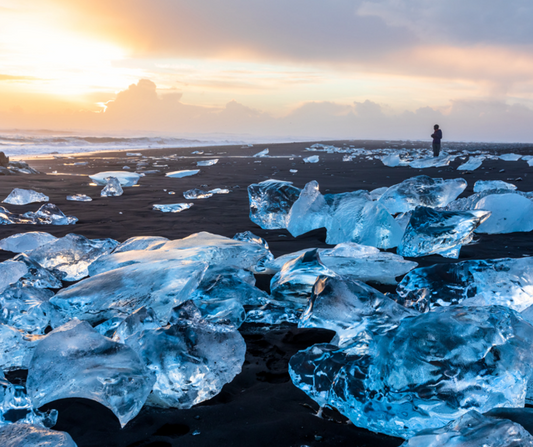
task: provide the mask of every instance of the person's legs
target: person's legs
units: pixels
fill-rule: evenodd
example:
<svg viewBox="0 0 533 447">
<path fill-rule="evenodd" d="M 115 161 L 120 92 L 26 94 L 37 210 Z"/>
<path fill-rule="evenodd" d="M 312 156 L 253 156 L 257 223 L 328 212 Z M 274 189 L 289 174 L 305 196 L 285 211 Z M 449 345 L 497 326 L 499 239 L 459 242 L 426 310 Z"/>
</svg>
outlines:
<svg viewBox="0 0 533 447">
<path fill-rule="evenodd" d="M 433 143 L 433 151 L 434 157 L 438 157 L 440 152 L 440 145 L 441 144 Z"/>
</svg>

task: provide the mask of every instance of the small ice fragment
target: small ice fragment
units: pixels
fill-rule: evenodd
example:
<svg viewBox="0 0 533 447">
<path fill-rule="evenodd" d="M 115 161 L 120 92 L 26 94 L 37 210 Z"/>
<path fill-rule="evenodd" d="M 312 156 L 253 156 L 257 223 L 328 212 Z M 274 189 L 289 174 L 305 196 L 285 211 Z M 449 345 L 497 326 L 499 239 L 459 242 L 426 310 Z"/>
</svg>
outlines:
<svg viewBox="0 0 533 447">
<path fill-rule="evenodd" d="M 51 203 L 46 203 L 39 208 L 36 212 L 29 212 L 25 213 L 21 216 L 25 218 L 30 219 L 35 223 L 39 224 L 60 225 L 67 225 L 74 224 L 79 220 L 73 216 L 66 216 L 55 204 Z"/>
<path fill-rule="evenodd" d="M 142 156 L 142 154 L 140 153 L 136 153 L 128 152 L 127 151 L 126 156 Z"/>
<path fill-rule="evenodd" d="M 199 170 L 179 170 L 181 171 L 176 171 L 170 172 L 165 174 L 165 176 L 172 178 L 181 178 L 194 175 L 199 173 L 201 171 Z"/>
<path fill-rule="evenodd" d="M 197 188 L 183 192 L 183 197 L 189 200 L 196 199 L 203 199 L 212 197 L 213 193 L 201 190 Z"/>
<path fill-rule="evenodd" d="M 201 167 L 204 166 L 212 166 L 218 163 L 219 159 L 212 159 L 210 160 L 206 160 L 198 161 L 196 165 Z"/>
<path fill-rule="evenodd" d="M 101 191 L 100 195 L 103 197 L 114 197 L 123 195 L 123 190 L 119 181 L 116 177 L 107 177 L 106 179 L 107 183 L 105 187 Z"/>
<path fill-rule="evenodd" d="M 293 174 L 298 172 L 298 170 L 294 169 L 290 169 L 290 173 L 294 173 Z"/>
<path fill-rule="evenodd" d="M 267 157 L 269 153 L 269 149 L 267 148 L 259 152 L 252 156 L 254 157 L 258 157 L 260 158 Z"/>
<path fill-rule="evenodd" d="M 217 188 L 210 190 L 209 193 L 216 194 L 227 194 L 231 192 L 229 189 L 226 189 Z"/>
<path fill-rule="evenodd" d="M 105 180 L 109 177 L 113 177 L 117 178 L 121 186 L 126 187 L 132 186 L 136 184 L 141 177 L 141 174 L 119 171 L 107 171 L 88 176 L 98 185 L 106 185 L 107 181 Z"/>
<path fill-rule="evenodd" d="M 92 198 L 84 194 L 76 194 L 72 195 L 68 195 L 66 198 L 66 200 L 73 201 L 80 201 L 85 202 L 92 201 Z"/>
<path fill-rule="evenodd" d="M 197 151 L 193 151 L 192 154 L 193 155 L 203 155 L 204 153 L 204 151 L 203 151 L 195 150 Z"/>
<path fill-rule="evenodd" d="M 319 157 L 318 155 L 314 155 L 303 159 L 304 162 L 307 163 L 318 163 L 319 161 Z"/>
<path fill-rule="evenodd" d="M 21 233 L 10 236 L 4 239 L 0 240 L 0 249 L 16 253 L 20 253 L 32 250 L 48 243 L 56 241 L 58 238 L 45 232 L 28 232 L 26 233 Z"/>
<path fill-rule="evenodd" d="M 194 205 L 193 203 L 177 203 L 175 204 L 154 204 L 153 207 L 154 210 L 158 210 L 164 212 L 177 213 L 182 211 L 188 209 Z"/>
<path fill-rule="evenodd" d="M 125 170 L 127 170 L 132 169 L 128 166 L 123 166 L 124 171 Z"/>
<path fill-rule="evenodd" d="M 22 189 L 18 188 L 14 188 L 10 194 L 2 201 L 5 203 L 15 205 L 25 205 L 30 203 L 41 202 L 45 202 L 49 201 L 49 197 L 41 193 L 31 190 Z"/>
</svg>

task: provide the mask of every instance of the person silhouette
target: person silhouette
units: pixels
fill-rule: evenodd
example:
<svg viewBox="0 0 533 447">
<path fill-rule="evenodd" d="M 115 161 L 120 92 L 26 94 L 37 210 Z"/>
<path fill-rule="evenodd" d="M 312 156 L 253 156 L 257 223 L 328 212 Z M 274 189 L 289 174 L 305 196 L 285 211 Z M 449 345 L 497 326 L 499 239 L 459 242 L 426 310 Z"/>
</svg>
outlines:
<svg viewBox="0 0 533 447">
<path fill-rule="evenodd" d="M 433 139 L 432 147 L 433 149 L 433 153 L 434 157 L 438 157 L 440 153 L 442 134 L 442 130 L 440 129 L 438 124 L 434 124 L 434 132 L 431 136 Z"/>
</svg>

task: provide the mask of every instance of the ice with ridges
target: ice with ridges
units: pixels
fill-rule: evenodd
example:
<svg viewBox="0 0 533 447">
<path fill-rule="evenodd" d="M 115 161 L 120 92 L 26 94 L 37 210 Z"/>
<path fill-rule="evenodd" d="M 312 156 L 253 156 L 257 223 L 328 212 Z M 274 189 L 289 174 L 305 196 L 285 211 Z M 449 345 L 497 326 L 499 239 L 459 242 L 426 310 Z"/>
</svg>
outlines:
<svg viewBox="0 0 533 447">
<path fill-rule="evenodd" d="M 67 216 L 54 204 L 50 203 L 46 203 L 39 208 L 36 212 L 29 211 L 23 214 L 12 213 L 5 208 L 0 206 L 0 225 L 22 224 L 37 225 L 68 225 L 75 224 L 78 219 L 74 216 Z"/>
<path fill-rule="evenodd" d="M 77 447 L 77 445 L 68 433 L 45 428 L 39 425 L 26 424 L 22 423 L 8 425 L 0 428 L 0 444 L 4 447 Z"/>
<path fill-rule="evenodd" d="M 48 243 L 56 241 L 58 238 L 46 232 L 28 232 L 26 233 L 19 233 L 0 240 L 0 249 L 16 253 L 20 253 L 32 250 Z"/>
<path fill-rule="evenodd" d="M 297 327 L 304 328 L 316 327 L 334 330 L 337 336 L 330 343 L 340 346 L 351 343 L 352 339 L 364 331 L 369 331 L 374 334 L 383 334 L 397 327 L 402 319 L 411 316 L 416 316 L 419 312 L 404 307 L 375 289 L 362 282 L 345 277 L 333 277 L 321 276 L 316 281 L 308 306 L 301 316 Z"/>
<path fill-rule="evenodd" d="M 365 282 L 374 282 L 382 284 L 397 284 L 396 277 L 402 276 L 419 265 L 415 262 L 406 260 L 402 257 L 393 253 L 385 252 L 381 252 L 378 248 L 352 243 L 341 243 L 331 249 L 317 249 L 321 262 L 332 271 L 341 276 L 348 276 L 353 279 Z M 311 249 L 305 249 L 297 252 L 287 254 L 277 258 L 266 265 L 269 270 L 277 272 L 282 268 L 285 263 L 294 259 Z"/>
<path fill-rule="evenodd" d="M 427 430 L 420 432 L 399 447 L 403 447 L 515 447 L 533 447 L 533 436 L 519 424 L 506 419 L 495 418 L 480 414 L 475 410 L 471 410 L 456 420 L 439 429 Z"/>
<path fill-rule="evenodd" d="M 157 249 L 149 250 L 134 250 L 123 253 L 115 253 L 104 256 L 92 263 L 88 270 L 91 276 L 111 270 L 133 264 L 169 260 L 190 260 L 204 262 L 211 265 L 223 264 L 254 271 L 264 270 L 263 263 L 272 257 L 269 250 L 259 243 L 243 240 L 232 239 L 206 232 L 199 232 L 185 238 L 170 241 L 164 244 Z"/>
<path fill-rule="evenodd" d="M 518 194 L 510 193 L 508 194 L 491 194 L 484 197 L 477 201 L 475 205 L 475 209 L 480 210 L 486 210 L 491 213 L 490 217 L 475 230 L 478 233 L 497 234 L 519 232 L 528 232 L 533 230 L 533 200 Z"/>
<path fill-rule="evenodd" d="M 533 359 L 533 353 L 530 348 L 533 338 L 533 327 L 511 309 L 499 306 L 473 307 L 451 306 L 401 320 L 399 326 L 383 335 L 361 334 L 351 345 L 341 348 L 331 344 L 316 345 L 293 356 L 289 364 L 289 370 L 293 383 L 321 405 L 327 404 L 337 409 L 357 426 L 388 435 L 409 438 L 421 430 L 439 428 L 473 409 L 484 412 L 497 407 L 523 407 Z"/>
<path fill-rule="evenodd" d="M 71 233 L 62 238 L 33 250 L 26 253 L 30 257 L 44 267 L 50 270 L 64 281 L 76 281 L 88 275 L 88 267 L 96 260 L 100 257 L 111 252 L 119 243 L 112 239 L 88 239 L 83 236 Z"/>
<path fill-rule="evenodd" d="M 26 265 L 22 263 L 10 260 L 0 263 L 0 292 L 4 291 L 9 285 L 18 282 L 20 278 L 21 278 L 28 273 L 28 269 Z"/>
<path fill-rule="evenodd" d="M 159 248 L 165 243 L 169 241 L 169 239 L 165 237 L 157 236 L 140 236 L 136 237 L 132 237 L 128 239 L 124 242 L 118 245 L 112 253 L 120 253 L 135 250 L 151 250 Z"/>
<path fill-rule="evenodd" d="M 435 254 L 451 258 L 458 258 L 461 247 L 472 240 L 474 230 L 478 227 L 490 216 L 490 212 L 478 210 L 472 211 L 439 211 L 429 208 L 420 206 L 413 211 L 401 242 L 398 247 L 397 254 L 408 257 L 417 257 Z"/>
<path fill-rule="evenodd" d="M 207 267 L 207 263 L 188 261 L 157 261 L 159 262 L 142 263 L 129 265 L 92 276 L 60 291 L 49 301 L 71 318 L 76 318 L 94 323 L 116 317 L 126 317 L 139 308 L 145 306 L 153 309 L 163 324 L 167 323 L 172 308 L 184 302 L 197 287 Z"/>
<path fill-rule="evenodd" d="M 187 409 L 218 394 L 224 385 L 232 380 L 241 370 L 244 360 L 246 346 L 243 338 L 237 330 L 231 326 L 212 324 L 203 319 L 200 312 L 192 302 L 188 301 L 176 310 L 174 323 L 168 327 L 155 329 L 143 326 L 143 321 L 139 320 L 129 328 L 130 336 L 125 339 L 125 343 L 136 349 L 150 370 L 154 372 L 156 380 L 147 404 L 158 407 Z"/>
<path fill-rule="evenodd" d="M 202 199 L 209 198 L 213 196 L 213 192 L 204 191 L 197 188 L 189 190 L 188 190 L 183 193 L 184 198 L 189 200 L 194 199 Z"/>
<path fill-rule="evenodd" d="M 507 189 L 513 191 L 517 189 L 515 185 L 510 183 L 498 180 L 491 180 L 487 181 L 479 180 L 475 182 L 473 189 L 474 193 L 477 193 L 485 191 Z"/>
<path fill-rule="evenodd" d="M 106 180 L 106 186 L 102 189 L 100 193 L 101 197 L 114 197 L 123 195 L 123 190 L 119 180 L 115 177 L 108 177 L 104 180 Z"/>
<path fill-rule="evenodd" d="M 142 175 L 135 173 L 131 172 L 117 171 L 105 171 L 93 175 L 89 175 L 92 181 L 98 185 L 105 185 L 108 183 L 106 178 L 113 177 L 117 179 L 121 186 L 126 187 L 136 185 Z"/>
<path fill-rule="evenodd" d="M 305 185 L 299 196 L 290 209 L 287 219 L 287 229 L 292 236 L 296 237 L 309 231 L 326 226 L 329 219 L 330 210 L 323 196 L 320 192 L 318 182 L 312 181 Z"/>
<path fill-rule="evenodd" d="M 73 320 L 48 334 L 36 347 L 29 368 L 27 383 L 27 389 L 35 408 L 56 400 L 75 397 L 93 400 L 109 408 L 119 420 L 122 427 L 138 414 L 151 391 L 154 380 L 153 375 L 133 350 L 127 346 L 113 341 L 99 334 L 88 323 Z"/>
<path fill-rule="evenodd" d="M 0 324 L 0 370 L 6 370 L 27 369 L 31 360 L 35 348 L 42 337 L 38 335 L 33 335 L 29 334 L 24 331 L 5 324 Z"/>
<path fill-rule="evenodd" d="M 418 206 L 423 206 L 433 208 L 445 206 L 457 198 L 463 192 L 467 185 L 466 181 L 462 178 L 446 180 L 422 175 L 407 179 L 400 183 L 392 186 L 377 200 L 393 215 L 406 212 L 413 210 Z"/>
<path fill-rule="evenodd" d="M 37 202 L 49 202 L 49 197 L 42 193 L 33 190 L 17 188 L 14 188 L 10 194 L 1 202 L 14 205 L 24 205 Z"/>
<path fill-rule="evenodd" d="M 15 262 L 23 263 L 27 268 L 28 272 L 22 276 L 19 280 L 22 286 L 32 286 L 38 288 L 47 288 L 58 289 L 62 287 L 62 282 L 51 272 L 47 269 L 44 268 L 34 260 L 24 253 L 20 253 L 12 259 Z"/>
<path fill-rule="evenodd" d="M 264 229 L 281 229 L 287 227 L 289 213 L 292 206 L 296 201 L 301 193 L 300 189 L 292 185 L 292 182 L 280 181 L 272 179 L 255 184 L 248 185 L 248 191 L 250 211 L 250 219 L 259 226 Z"/>
<path fill-rule="evenodd" d="M 533 305 L 533 257 L 509 258 L 478 260 L 469 260 L 451 264 L 436 264 L 431 266 L 414 269 L 406 275 L 397 287 L 397 294 L 402 298 L 402 304 L 423 311 L 442 306 L 459 305 L 467 305 L 480 306 L 499 305 L 506 306 L 520 312 Z"/>
</svg>

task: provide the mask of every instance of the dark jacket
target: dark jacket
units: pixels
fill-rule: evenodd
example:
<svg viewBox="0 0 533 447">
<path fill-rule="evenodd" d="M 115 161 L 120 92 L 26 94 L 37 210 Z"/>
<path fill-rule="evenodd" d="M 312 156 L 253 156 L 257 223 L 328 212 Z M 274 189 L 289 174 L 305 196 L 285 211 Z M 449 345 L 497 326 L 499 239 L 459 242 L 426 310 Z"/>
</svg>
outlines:
<svg viewBox="0 0 533 447">
<path fill-rule="evenodd" d="M 441 142 L 442 137 L 442 133 L 441 129 L 437 129 L 431 136 L 433 139 L 433 144 L 440 144 Z"/>
</svg>

